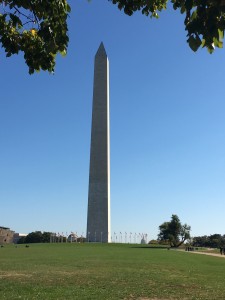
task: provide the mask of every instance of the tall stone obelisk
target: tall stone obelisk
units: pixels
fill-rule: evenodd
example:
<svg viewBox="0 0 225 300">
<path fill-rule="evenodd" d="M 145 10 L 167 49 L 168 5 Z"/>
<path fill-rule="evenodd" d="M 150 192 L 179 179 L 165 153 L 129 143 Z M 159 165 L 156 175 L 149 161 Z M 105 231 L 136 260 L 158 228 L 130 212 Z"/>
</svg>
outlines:
<svg viewBox="0 0 225 300">
<path fill-rule="evenodd" d="M 90 159 L 89 183 L 88 204 L 87 229 L 87 241 L 92 242 L 111 242 L 110 219 L 110 142 L 109 119 L 109 64 L 106 52 L 103 43 L 101 43 L 95 56 L 94 77 L 93 97 L 92 118 L 91 144 Z"/>
</svg>

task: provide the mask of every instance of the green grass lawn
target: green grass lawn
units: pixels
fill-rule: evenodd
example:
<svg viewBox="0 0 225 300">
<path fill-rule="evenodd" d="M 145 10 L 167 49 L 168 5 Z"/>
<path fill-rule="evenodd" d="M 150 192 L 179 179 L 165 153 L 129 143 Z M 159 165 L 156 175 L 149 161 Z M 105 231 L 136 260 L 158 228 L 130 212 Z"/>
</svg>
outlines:
<svg viewBox="0 0 225 300">
<path fill-rule="evenodd" d="M 124 299 L 128 300 L 137 299 L 155 299 L 205 299 L 214 300 L 225 299 L 225 286 L 224 282 L 225 272 L 225 258 L 215 257 L 188 253 L 184 251 L 176 251 L 143 247 L 139 245 L 105 244 L 68 244 L 31 244 L 28 249 L 23 245 L 14 246 L 10 245 L 0 249 L 0 299 L 30 299 L 99 299 Z"/>
</svg>

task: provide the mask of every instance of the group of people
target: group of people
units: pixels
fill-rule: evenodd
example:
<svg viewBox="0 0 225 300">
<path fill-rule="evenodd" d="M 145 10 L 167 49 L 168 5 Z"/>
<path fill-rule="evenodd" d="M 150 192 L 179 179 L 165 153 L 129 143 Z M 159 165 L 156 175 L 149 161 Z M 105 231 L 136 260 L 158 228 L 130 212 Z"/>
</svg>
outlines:
<svg viewBox="0 0 225 300">
<path fill-rule="evenodd" d="M 225 256 L 225 247 L 223 248 L 224 247 L 220 247 L 220 252 L 221 256 L 223 253 Z"/>
<path fill-rule="evenodd" d="M 191 247 L 187 247 L 186 246 L 185 251 L 194 251 L 199 249 L 197 248 Z"/>
</svg>

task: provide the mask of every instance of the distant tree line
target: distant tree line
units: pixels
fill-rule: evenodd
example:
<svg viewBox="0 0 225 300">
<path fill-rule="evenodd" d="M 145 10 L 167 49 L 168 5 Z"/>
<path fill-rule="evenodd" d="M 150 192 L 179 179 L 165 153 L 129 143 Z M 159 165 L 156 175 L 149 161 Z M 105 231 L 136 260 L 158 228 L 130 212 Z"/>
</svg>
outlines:
<svg viewBox="0 0 225 300">
<path fill-rule="evenodd" d="M 22 237 L 18 240 L 18 244 L 31 243 L 49 243 L 50 241 L 50 237 L 52 233 L 51 232 L 47 232 L 35 231 L 30 233 L 26 236 Z"/>
<path fill-rule="evenodd" d="M 158 235 L 158 240 L 154 240 L 150 241 L 150 244 L 166 244 L 172 247 L 178 247 L 186 240 L 190 241 L 190 245 L 194 247 L 203 247 L 216 248 L 225 247 L 225 235 L 217 234 L 200 236 L 194 237 L 190 239 L 190 226 L 185 225 L 181 225 L 179 219 L 176 215 L 172 215 L 170 222 L 166 222 L 159 226 L 160 232 L 159 237 Z M 51 232 L 46 232 L 36 231 L 30 233 L 26 236 L 21 237 L 18 242 L 18 244 L 39 243 L 47 243 L 51 242 L 51 236 L 54 234 Z M 58 236 L 55 235 L 54 242 L 66 242 L 66 237 Z M 79 237 L 76 241 L 79 242 L 85 242 L 87 239 Z"/>
<path fill-rule="evenodd" d="M 30 233 L 26 236 L 21 237 L 18 241 L 17 243 L 20 244 L 39 243 L 52 243 L 76 242 L 81 243 L 86 241 L 86 238 L 82 236 L 81 237 L 77 237 L 71 241 L 71 235 L 68 237 L 58 234 L 50 232 L 46 232 L 36 231 Z"/>
<path fill-rule="evenodd" d="M 194 237 L 192 240 L 192 245 L 195 247 L 203 247 L 216 248 L 225 247 L 225 235 L 217 234 L 213 234 L 213 235 L 206 236 L 208 235 Z"/>
</svg>

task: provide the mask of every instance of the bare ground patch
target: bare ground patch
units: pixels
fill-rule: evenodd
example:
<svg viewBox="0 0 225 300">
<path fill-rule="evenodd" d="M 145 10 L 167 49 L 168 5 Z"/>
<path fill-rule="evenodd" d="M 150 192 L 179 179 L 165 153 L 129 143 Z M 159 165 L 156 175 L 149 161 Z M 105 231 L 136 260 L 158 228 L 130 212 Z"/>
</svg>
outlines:
<svg viewBox="0 0 225 300">
<path fill-rule="evenodd" d="M 15 278 L 22 277 L 29 277 L 33 276 L 30 274 L 20 273 L 12 272 L 8 272 L 6 273 L 0 273 L 0 279 L 6 278 L 10 278 L 17 277 Z"/>
</svg>

